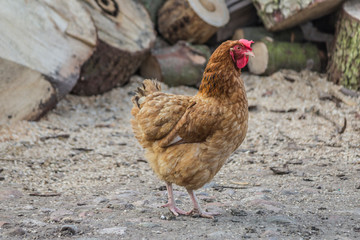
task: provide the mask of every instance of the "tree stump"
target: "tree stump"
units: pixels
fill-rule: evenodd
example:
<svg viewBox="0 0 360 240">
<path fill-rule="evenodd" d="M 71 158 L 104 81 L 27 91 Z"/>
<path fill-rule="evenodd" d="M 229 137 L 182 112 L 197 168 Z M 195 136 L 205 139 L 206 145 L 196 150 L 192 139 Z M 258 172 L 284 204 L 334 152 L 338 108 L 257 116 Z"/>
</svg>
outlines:
<svg viewBox="0 0 360 240">
<path fill-rule="evenodd" d="M 359 90 L 360 88 L 360 48 L 359 50 L 360 42 L 360 2 L 356 0 L 350 0 L 343 5 L 341 14 L 336 27 L 336 31 L 333 52 L 332 52 L 328 67 L 328 74 L 329 80 L 335 83 L 340 84 L 348 88 Z"/>
<path fill-rule="evenodd" d="M 229 21 L 229 13 L 224 0 L 168 0 L 158 12 L 158 25 L 159 31 L 164 38 L 171 43 L 174 44 L 179 40 L 184 40 L 193 43 L 205 43 L 218 29 L 218 28 L 223 26 Z"/>
<path fill-rule="evenodd" d="M 304 44 L 284 42 L 278 42 L 264 39 L 263 41 L 259 41 L 252 45 L 253 51 L 255 58 L 250 58 L 248 65 L 249 71 L 254 74 L 261 75 L 269 75 L 281 69 L 292 69 L 298 71 L 303 69 L 307 69 L 315 71 L 320 71 L 321 67 L 321 63 L 319 53 L 317 48 L 315 45 L 308 43 Z"/>
<path fill-rule="evenodd" d="M 330 13 L 336 9 L 344 0 L 305 0 L 301 1 L 295 0 L 284 0 L 280 1 L 276 0 L 253 0 L 255 6 L 257 10 L 259 16 L 262 20 L 266 28 L 270 31 L 277 31 L 287 29 L 293 27 L 302 23 L 308 21 L 324 16 Z"/>
<path fill-rule="evenodd" d="M 149 54 L 150 50 L 154 43 L 155 39 L 155 34 L 151 20 L 146 10 L 141 3 L 131 0 L 122 1 L 120 0 L 109 0 L 105 1 L 99 0 L 82 0 L 83 5 L 90 13 L 95 23 L 99 40 L 95 51 L 93 55 L 84 65 L 81 70 L 81 77 L 72 92 L 79 95 L 94 95 L 103 93 L 110 90 L 114 87 L 124 85 L 140 66 L 142 62 Z"/>
<path fill-rule="evenodd" d="M 183 85 L 194 86 L 200 83 L 204 69 L 211 54 L 209 48 L 204 45 L 191 45 L 183 41 L 179 41 L 177 44 L 172 46 L 153 50 L 152 55 L 145 60 L 140 69 L 140 74 L 145 78 L 156 79 L 167 84 L 167 85 L 174 86 Z"/>
<path fill-rule="evenodd" d="M 0 25 L 1 32 L 0 39 L 0 124 L 21 120 L 38 120 L 75 86 L 80 74 L 80 68 L 93 52 L 97 39 L 95 27 L 90 15 L 77 1 L 46 0 L 31 1 L 23 0 L 2 0 L 0 4 L 0 14 L 1 18 Z"/>
</svg>

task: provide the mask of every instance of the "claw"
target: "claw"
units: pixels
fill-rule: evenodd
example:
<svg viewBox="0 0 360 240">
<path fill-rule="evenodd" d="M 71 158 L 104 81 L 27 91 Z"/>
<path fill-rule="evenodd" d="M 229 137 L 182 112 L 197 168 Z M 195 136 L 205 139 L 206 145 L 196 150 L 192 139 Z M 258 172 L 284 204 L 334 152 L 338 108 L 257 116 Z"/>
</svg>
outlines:
<svg viewBox="0 0 360 240">
<path fill-rule="evenodd" d="M 167 204 L 160 206 L 163 207 L 168 207 L 168 208 L 175 216 L 179 216 L 179 214 L 182 215 L 187 215 L 187 212 L 180 209 L 175 206 L 174 207 L 171 203 L 167 203 Z"/>
<path fill-rule="evenodd" d="M 201 217 L 205 218 L 214 219 L 214 216 L 220 215 L 220 213 L 205 212 L 201 210 L 197 209 L 194 209 L 186 213 L 186 215 L 190 215 L 194 217 Z"/>
</svg>

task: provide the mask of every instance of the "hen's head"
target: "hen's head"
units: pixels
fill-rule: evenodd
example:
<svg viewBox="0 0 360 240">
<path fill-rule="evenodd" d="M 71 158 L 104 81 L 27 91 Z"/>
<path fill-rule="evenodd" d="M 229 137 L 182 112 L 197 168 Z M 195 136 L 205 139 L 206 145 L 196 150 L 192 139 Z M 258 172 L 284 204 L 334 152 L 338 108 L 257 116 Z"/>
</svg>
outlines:
<svg viewBox="0 0 360 240">
<path fill-rule="evenodd" d="M 232 43 L 229 50 L 230 52 L 231 57 L 236 66 L 240 69 L 244 67 L 245 67 L 249 60 L 249 56 L 255 57 L 254 53 L 252 51 L 251 44 L 255 42 L 252 41 L 249 41 L 245 39 L 241 39 L 237 41 L 232 41 Z"/>
</svg>

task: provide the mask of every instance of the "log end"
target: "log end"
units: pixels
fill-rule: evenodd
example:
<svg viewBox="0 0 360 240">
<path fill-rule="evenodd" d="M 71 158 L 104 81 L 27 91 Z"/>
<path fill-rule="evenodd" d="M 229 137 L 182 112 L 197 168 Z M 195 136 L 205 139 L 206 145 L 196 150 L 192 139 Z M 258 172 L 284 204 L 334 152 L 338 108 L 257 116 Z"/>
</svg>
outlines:
<svg viewBox="0 0 360 240">
<path fill-rule="evenodd" d="M 250 58 L 248 64 L 249 71 L 254 74 L 259 75 L 264 74 L 266 70 L 268 65 L 269 55 L 267 47 L 265 43 L 261 42 L 256 42 L 256 43 L 252 45 L 253 51 L 253 52 L 255 56 L 254 58 Z"/>
</svg>

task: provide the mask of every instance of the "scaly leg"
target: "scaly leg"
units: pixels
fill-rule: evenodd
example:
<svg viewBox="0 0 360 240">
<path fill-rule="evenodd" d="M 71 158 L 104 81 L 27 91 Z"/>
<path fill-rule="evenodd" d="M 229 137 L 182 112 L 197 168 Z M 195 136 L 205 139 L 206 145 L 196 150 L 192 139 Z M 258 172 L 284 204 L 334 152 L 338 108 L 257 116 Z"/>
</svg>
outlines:
<svg viewBox="0 0 360 240">
<path fill-rule="evenodd" d="M 168 203 L 164 205 L 161 206 L 164 207 L 168 207 L 171 212 L 176 216 L 180 215 L 179 214 L 183 215 L 187 215 L 185 214 L 188 213 L 180 209 L 175 206 L 175 200 L 174 200 L 172 184 L 168 182 L 166 182 L 166 184 L 168 195 Z"/>
<path fill-rule="evenodd" d="M 194 206 L 193 210 L 192 210 L 185 215 L 197 215 L 201 217 L 208 218 L 209 218 L 213 219 L 215 215 L 219 215 L 219 213 L 204 212 L 201 208 L 199 204 L 195 194 L 193 190 L 189 190 L 187 189 L 188 192 L 192 201 Z"/>
</svg>

